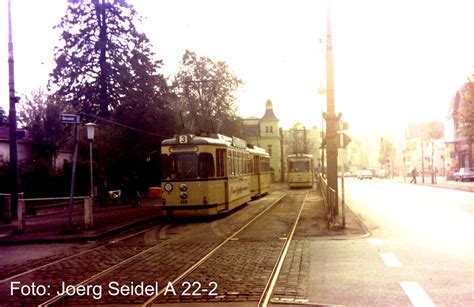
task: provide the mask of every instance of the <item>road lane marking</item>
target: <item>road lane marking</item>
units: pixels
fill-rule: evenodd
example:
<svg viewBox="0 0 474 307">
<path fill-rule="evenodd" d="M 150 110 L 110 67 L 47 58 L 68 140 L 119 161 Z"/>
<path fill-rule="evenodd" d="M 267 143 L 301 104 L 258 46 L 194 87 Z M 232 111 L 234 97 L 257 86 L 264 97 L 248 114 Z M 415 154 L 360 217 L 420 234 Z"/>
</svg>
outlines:
<svg viewBox="0 0 474 307">
<path fill-rule="evenodd" d="M 407 295 L 412 304 L 416 307 L 419 306 L 429 307 L 430 306 L 435 306 L 435 305 L 431 299 L 418 282 L 400 282 L 400 284 L 402 288 Z"/>
<path fill-rule="evenodd" d="M 374 246 L 379 246 L 383 244 L 382 241 L 383 240 L 372 238 L 367 240 L 370 242 L 368 243 L 370 243 Z"/>
<path fill-rule="evenodd" d="M 397 258 L 394 253 L 380 253 L 380 255 L 386 266 L 391 267 L 402 267 L 402 265 L 400 261 Z"/>
</svg>

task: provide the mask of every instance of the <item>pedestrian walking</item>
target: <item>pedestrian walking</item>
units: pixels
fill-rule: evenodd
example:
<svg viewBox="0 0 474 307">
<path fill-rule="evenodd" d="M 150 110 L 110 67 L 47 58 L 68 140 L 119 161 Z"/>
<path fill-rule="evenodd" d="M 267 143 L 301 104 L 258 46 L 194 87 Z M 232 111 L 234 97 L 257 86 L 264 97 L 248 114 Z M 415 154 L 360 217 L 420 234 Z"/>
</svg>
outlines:
<svg viewBox="0 0 474 307">
<path fill-rule="evenodd" d="M 416 184 L 416 178 L 418 174 L 418 173 L 415 167 L 414 167 L 411 172 L 412 178 L 413 179 L 409 182 L 412 183 Z"/>
</svg>

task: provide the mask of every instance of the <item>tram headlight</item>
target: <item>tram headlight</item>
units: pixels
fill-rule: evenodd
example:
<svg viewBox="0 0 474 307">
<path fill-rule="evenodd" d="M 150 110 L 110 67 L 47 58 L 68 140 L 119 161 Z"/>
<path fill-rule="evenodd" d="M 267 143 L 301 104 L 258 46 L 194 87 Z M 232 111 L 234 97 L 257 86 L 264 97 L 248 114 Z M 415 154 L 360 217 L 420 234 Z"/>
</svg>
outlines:
<svg viewBox="0 0 474 307">
<path fill-rule="evenodd" d="M 188 195 L 188 193 L 186 192 L 181 192 L 180 195 L 181 199 L 187 199 Z"/>
<path fill-rule="evenodd" d="M 168 183 L 165 183 L 164 187 L 165 191 L 169 192 L 168 193 L 172 191 L 173 189 L 173 185 L 171 183 L 167 182 Z"/>
<path fill-rule="evenodd" d="M 183 183 L 183 184 L 180 185 L 180 190 L 184 192 L 187 191 L 188 187 L 187 185 Z"/>
</svg>

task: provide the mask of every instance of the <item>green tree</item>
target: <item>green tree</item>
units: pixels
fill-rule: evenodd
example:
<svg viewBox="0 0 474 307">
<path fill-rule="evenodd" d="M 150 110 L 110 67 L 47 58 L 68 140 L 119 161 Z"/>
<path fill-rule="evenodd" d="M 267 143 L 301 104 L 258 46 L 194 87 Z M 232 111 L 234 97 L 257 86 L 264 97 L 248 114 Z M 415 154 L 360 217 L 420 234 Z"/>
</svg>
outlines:
<svg viewBox="0 0 474 307">
<path fill-rule="evenodd" d="M 192 132 L 216 132 L 226 134 L 230 134 L 240 130 L 241 123 L 235 115 L 237 107 L 235 103 L 236 99 L 233 93 L 244 83 L 229 68 L 225 62 L 219 61 L 214 61 L 206 57 L 199 57 L 193 52 L 187 50 L 183 56 L 180 69 L 175 78 L 174 86 L 178 99 L 178 104 L 177 108 L 180 117 L 185 129 Z"/>
<path fill-rule="evenodd" d="M 159 159 L 159 152 L 161 141 L 166 138 L 171 138 L 175 132 L 176 121 L 170 108 L 168 103 L 164 104 L 166 108 L 161 104 L 157 104 L 150 101 L 147 103 L 132 99 L 118 106 L 112 114 L 110 120 L 102 121 L 96 130 L 98 134 L 94 141 L 97 148 L 96 160 L 100 169 L 98 173 L 106 174 L 109 178 L 113 176 L 116 180 L 134 171 L 141 178 L 145 178 L 152 183 L 156 184 L 159 179 L 160 172 Z M 164 97 L 165 101 L 173 100 L 171 93 L 168 97 Z M 151 164 L 147 159 L 151 153 L 155 153 L 151 157 Z"/>
<path fill-rule="evenodd" d="M 51 74 L 49 85 L 66 105 L 76 110 L 106 118 L 110 116 L 111 112 L 127 100 L 160 103 L 160 92 L 166 84 L 162 75 L 156 73 L 162 62 L 153 60 L 154 54 L 151 50 L 151 45 L 145 34 L 138 32 L 133 22 L 138 18 L 135 9 L 124 0 L 69 0 L 69 5 L 66 13 L 56 28 L 62 29 L 60 44 L 55 50 L 55 56 L 56 66 Z"/>
<path fill-rule="evenodd" d="M 380 143 L 379 155 L 378 160 L 381 165 L 383 169 L 388 169 L 390 174 L 392 174 L 393 161 L 395 160 L 395 149 L 391 141 L 387 140 L 388 139 L 381 138 Z"/>
<path fill-rule="evenodd" d="M 27 131 L 29 136 L 37 149 L 35 155 L 35 159 L 41 160 L 50 165 L 54 160 L 60 147 L 67 143 L 70 135 L 69 131 L 69 127 L 60 123 L 60 115 L 62 111 L 60 104 L 55 103 L 51 97 L 46 95 L 41 89 L 24 98 L 20 106 L 19 119 L 20 125 Z"/>
<path fill-rule="evenodd" d="M 466 138 L 468 144 L 469 150 L 469 164 L 470 166 L 474 165 L 473 162 L 473 151 L 474 127 L 474 80 L 469 80 L 463 88 L 462 93 L 463 103 L 458 110 L 456 116 L 458 123 L 458 133 Z"/>
<path fill-rule="evenodd" d="M 443 132 L 443 127 L 441 123 L 435 122 L 430 122 L 426 124 L 426 128 L 424 130 L 425 136 L 424 134 L 424 139 L 426 140 L 430 140 L 432 146 L 431 157 L 431 179 L 432 183 L 436 183 L 436 179 L 434 167 L 434 150 L 435 152 L 434 144 L 434 140 L 437 140 L 442 138 L 444 133 Z"/>
</svg>

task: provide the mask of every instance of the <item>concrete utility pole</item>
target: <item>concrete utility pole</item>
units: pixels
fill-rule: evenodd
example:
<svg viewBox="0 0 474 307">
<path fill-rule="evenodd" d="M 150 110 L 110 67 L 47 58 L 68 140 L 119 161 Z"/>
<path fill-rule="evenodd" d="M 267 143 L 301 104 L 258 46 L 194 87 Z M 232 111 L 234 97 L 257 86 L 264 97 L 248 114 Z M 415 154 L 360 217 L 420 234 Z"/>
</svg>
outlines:
<svg viewBox="0 0 474 307">
<path fill-rule="evenodd" d="M 336 116 L 335 112 L 334 91 L 334 66 L 333 61 L 332 38 L 331 20 L 330 11 L 330 2 L 328 2 L 327 21 L 327 41 L 326 64 L 326 83 L 327 111 L 324 117 L 326 121 L 326 149 L 327 171 L 327 180 L 328 186 L 334 190 L 336 195 L 335 200 L 336 205 L 335 212 L 336 216 L 338 213 L 338 188 L 337 167 L 338 143 L 339 139 L 337 133 L 339 120 Z"/>
<path fill-rule="evenodd" d="M 14 63 L 13 50 L 12 31 L 11 8 L 11 0 L 8 0 L 8 57 L 9 79 L 9 100 L 10 104 L 9 111 L 9 149 L 10 157 L 9 162 L 10 178 L 11 208 L 14 209 L 10 212 L 16 212 L 18 204 L 18 179 L 17 156 L 17 138 L 16 115 L 16 104 L 18 99 L 15 95 L 14 72 Z"/>
<path fill-rule="evenodd" d="M 422 165 L 421 169 L 422 181 L 423 184 L 425 182 L 424 171 L 425 167 L 424 166 L 424 159 L 425 161 L 424 152 L 424 123 L 421 123 L 421 151 L 422 159 L 421 161 Z"/>
<path fill-rule="evenodd" d="M 284 154 L 284 150 L 283 146 L 284 142 L 283 128 L 280 127 L 279 129 L 280 135 L 280 161 L 281 165 L 280 180 L 282 182 L 284 182 L 284 176 L 285 172 L 284 159 L 285 161 Z"/>
<path fill-rule="evenodd" d="M 304 139 L 304 153 L 307 154 L 308 154 L 307 138 L 306 129 L 307 128 L 303 127 Z"/>
</svg>

